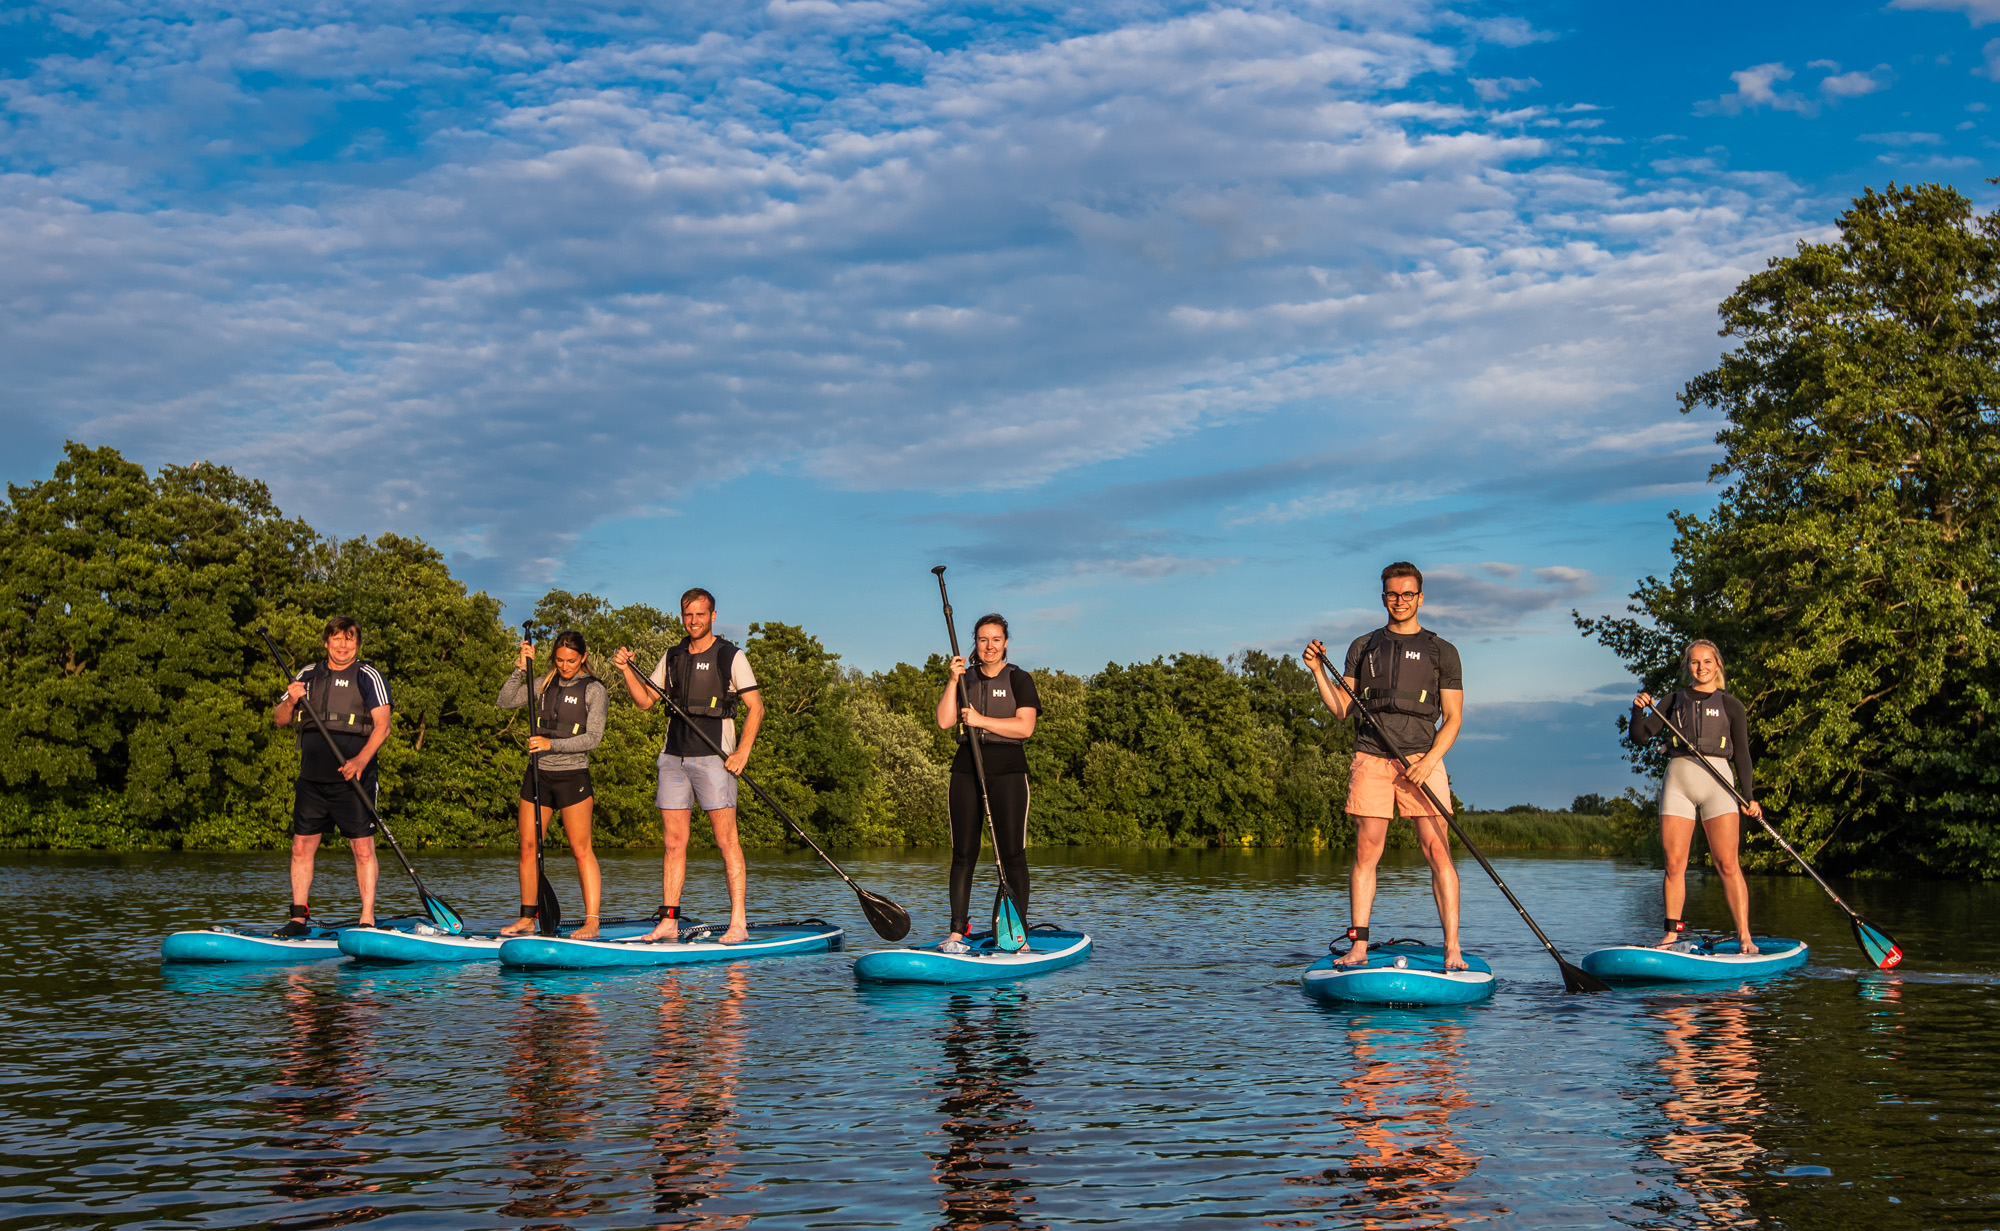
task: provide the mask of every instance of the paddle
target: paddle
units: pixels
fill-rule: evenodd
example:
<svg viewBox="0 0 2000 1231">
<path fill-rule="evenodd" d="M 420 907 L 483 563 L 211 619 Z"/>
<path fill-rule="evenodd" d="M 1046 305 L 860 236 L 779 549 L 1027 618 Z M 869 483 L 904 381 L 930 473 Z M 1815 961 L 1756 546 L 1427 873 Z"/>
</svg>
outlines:
<svg viewBox="0 0 2000 1231">
<path fill-rule="evenodd" d="M 1610 991 L 1609 985 L 1566 960 L 1532 918 L 1498 873 L 1456 822 L 1450 808 L 1436 796 L 1426 781 L 1418 784 L 1448 826 L 1505 896 L 1557 964 L 1567 991 L 1573 993 Z M 1400 751 L 1374 715 L 1365 709 L 1341 673 L 1333 669 L 1322 656 L 1314 666 L 1315 671 L 1323 669 L 1348 697 L 1353 711 L 1368 725 L 1382 745 L 1390 750 L 1406 771 L 1413 767 L 1411 760 Z"/>
<path fill-rule="evenodd" d="M 559 935 L 561 908 L 554 889 L 545 872 L 545 840 L 539 767 L 540 753 L 531 750 L 529 772 L 535 823 L 535 836 L 537 931 L 544 936 Z M 530 738 L 538 732 L 541 700 L 536 694 L 532 652 L 525 677 L 528 694 L 526 708 Z M 522 624 L 523 638 L 532 648 L 536 627 L 531 620 Z"/>
<path fill-rule="evenodd" d="M 436 926 L 455 936 L 465 931 L 463 921 L 456 911 L 427 890 L 420 877 L 356 777 L 347 780 L 365 809 L 388 840 L 394 852 L 417 889 L 426 914 Z M 347 763 L 318 714 L 303 698 L 297 708 L 307 715 L 339 765 L 344 768 Z M 288 662 L 271 637 L 266 626 L 257 629 L 288 683 L 295 675 Z"/>
<path fill-rule="evenodd" d="M 1002 862 L 983 759 L 981 733 L 964 722 L 964 712 L 970 708 L 969 686 L 963 672 L 958 679 L 960 706 L 960 729 L 970 747 L 988 834 L 994 849 L 997 886 L 993 909 L 993 932 L 995 948 L 1015 953 L 1027 945 L 1026 931 L 1016 900 L 1007 883 Z M 956 658 L 960 656 L 952 610 L 944 580 L 945 566 L 940 564 L 932 569 L 939 585 L 952 656 Z M 968 671 L 976 668 L 976 663 L 968 663 Z"/>
<path fill-rule="evenodd" d="M 746 785 L 808 845 L 847 885 L 856 895 L 863 912 L 878 935 L 887 940 L 899 940 L 908 934 L 911 924 L 907 911 L 894 901 L 859 886 L 765 790 L 745 773 L 736 773 L 736 777 Z M 634 670 L 633 675 L 640 679 L 719 757 L 726 763 L 728 754 L 695 722 L 681 706 L 646 675 Z"/>
<path fill-rule="evenodd" d="M 1857 944 L 1873 965 L 1880 969 L 1891 969 L 1905 956 L 1895 940 L 1849 907 L 1827 882 L 1783 837 L 1761 814 L 1755 818 L 1785 852 L 1793 858 L 1819 885 L 1839 908 L 1848 915 Z M 1747 811 L 1749 802 L 1708 760 L 1664 712 L 1650 703 L 1646 708 L 1660 718 L 1666 729 L 1686 747 L 1697 750 L 1693 758 Z"/>
</svg>

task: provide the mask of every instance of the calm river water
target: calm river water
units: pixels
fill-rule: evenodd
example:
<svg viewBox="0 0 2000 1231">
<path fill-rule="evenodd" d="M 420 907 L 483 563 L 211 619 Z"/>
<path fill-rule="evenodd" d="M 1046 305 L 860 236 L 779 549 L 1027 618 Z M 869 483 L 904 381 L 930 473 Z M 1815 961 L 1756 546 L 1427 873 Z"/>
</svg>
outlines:
<svg viewBox="0 0 2000 1231">
<path fill-rule="evenodd" d="M 1301 996 L 1297 976 L 1345 922 L 1343 862 L 1335 855 L 1037 851 L 1036 917 L 1086 927 L 1099 943 L 1089 964 L 1017 985 L 958 990 L 857 987 L 850 958 L 878 942 L 841 884 L 808 859 L 762 857 L 753 864 L 753 918 L 821 915 L 850 927 L 849 952 L 666 973 L 527 977 L 480 965 L 371 969 L 340 960 L 289 967 L 162 967 L 159 935 L 217 920 L 282 921 L 283 856 L 0 857 L 8 924 L 0 933 L 0 1227 L 546 1228 L 1423 1227 L 2000 1228 L 2000 887 L 1858 883 L 1850 901 L 1898 936 L 1912 957 L 1895 975 L 1865 969 L 1837 912 L 1808 881 L 1753 880 L 1758 928 L 1814 944 L 1808 969 L 1756 985 L 1566 997 L 1548 959 L 1473 863 L 1463 863 L 1469 940 L 1504 980 L 1488 1004 L 1449 1011 L 1328 1010 Z M 1640 864 L 1552 857 L 1499 859 L 1501 871 L 1569 957 L 1657 928 L 1657 874 Z M 855 857 L 856 879 L 911 906 L 921 937 L 943 922 L 943 867 L 936 857 Z M 511 863 L 498 855 L 425 856 L 430 887 L 471 914 L 513 902 Z M 1437 935 L 1422 865 L 1385 868 L 1377 935 Z M 607 859 L 610 912 L 646 913 L 657 901 L 657 854 Z M 322 914 L 351 909 L 352 873 L 342 853 L 321 868 Z M 696 867 L 685 903 L 712 918 L 723 901 L 718 865 Z M 1712 925 L 1727 917 L 1713 880 L 1691 886 L 1690 918 Z M 403 910 L 412 896 L 384 862 L 385 902 Z"/>
</svg>

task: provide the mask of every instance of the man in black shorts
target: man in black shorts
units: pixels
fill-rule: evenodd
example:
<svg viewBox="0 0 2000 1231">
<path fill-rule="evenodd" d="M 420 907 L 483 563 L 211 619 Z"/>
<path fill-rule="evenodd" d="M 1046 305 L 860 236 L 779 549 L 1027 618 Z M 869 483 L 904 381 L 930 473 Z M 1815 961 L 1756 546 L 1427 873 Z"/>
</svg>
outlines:
<svg viewBox="0 0 2000 1231">
<path fill-rule="evenodd" d="M 295 790 L 290 871 L 292 899 L 289 922 L 273 934 L 292 937 L 309 933 L 309 897 L 316 852 L 324 834 L 335 828 L 348 839 L 354 858 L 360 897 L 359 922 L 371 925 L 378 872 L 374 839 L 375 821 L 350 784 L 358 783 L 372 805 L 377 793 L 376 752 L 390 733 L 391 695 L 380 672 L 358 659 L 359 623 L 348 616 L 333 616 L 324 627 L 325 660 L 300 669 L 273 713 L 275 726 L 295 726 L 301 764 Z M 319 716 L 345 764 L 328 749 L 310 716 L 294 713 L 302 700 Z"/>
</svg>

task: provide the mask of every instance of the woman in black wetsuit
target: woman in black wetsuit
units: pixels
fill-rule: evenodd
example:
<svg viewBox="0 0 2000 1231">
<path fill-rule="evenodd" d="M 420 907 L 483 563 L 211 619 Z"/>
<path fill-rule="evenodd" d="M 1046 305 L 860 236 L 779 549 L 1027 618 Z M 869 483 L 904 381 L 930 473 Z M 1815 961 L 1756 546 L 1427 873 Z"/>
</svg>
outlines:
<svg viewBox="0 0 2000 1231">
<path fill-rule="evenodd" d="M 1006 661 L 1008 626 L 1002 615 L 986 614 L 973 630 L 977 670 L 970 671 L 963 655 L 951 659 L 949 679 L 935 710 L 940 730 L 960 726 L 949 790 L 952 856 L 950 875 L 951 933 L 940 949 L 946 952 L 965 952 L 964 938 L 970 930 L 970 895 L 985 829 L 980 787 L 968 741 L 968 726 L 980 740 L 1001 865 L 1024 923 L 1027 917 L 1029 890 L 1025 845 L 1030 790 L 1024 742 L 1033 735 L 1039 704 L 1032 675 Z M 972 706 L 962 712 L 959 697 L 959 678 L 964 675 Z"/>
</svg>

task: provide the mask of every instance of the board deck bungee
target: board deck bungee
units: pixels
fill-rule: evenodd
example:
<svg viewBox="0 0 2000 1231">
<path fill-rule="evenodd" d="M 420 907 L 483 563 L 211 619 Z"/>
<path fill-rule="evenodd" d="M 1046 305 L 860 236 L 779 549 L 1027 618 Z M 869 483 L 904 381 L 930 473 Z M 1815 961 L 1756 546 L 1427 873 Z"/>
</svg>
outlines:
<svg viewBox="0 0 2000 1231">
<path fill-rule="evenodd" d="M 1444 970 L 1444 949 L 1433 946 L 1384 941 L 1371 946 L 1362 966 L 1335 967 L 1336 954 L 1330 953 L 1311 964 L 1300 978 L 1303 992 L 1321 1001 L 1407 1005 L 1457 1005 L 1475 1003 L 1491 995 L 1496 982 L 1488 962 L 1474 953 L 1461 954 L 1470 969 L 1458 971 Z"/>
<path fill-rule="evenodd" d="M 508 938 L 499 946 L 498 957 L 504 967 L 529 970 L 569 970 L 680 965 L 839 950 L 845 937 L 842 928 L 817 920 L 751 925 L 748 940 L 727 945 L 713 939 L 725 930 L 722 925 L 703 925 L 682 933 L 694 939 L 649 943 L 632 940 L 575 940 L 564 937 L 525 936 Z"/>
<path fill-rule="evenodd" d="M 1635 945 L 1612 946 L 1587 953 L 1580 959 L 1583 968 L 1605 980 L 1629 983 L 1705 982 L 1769 976 L 1804 965 L 1809 957 L 1808 945 L 1801 941 L 1784 938 L 1757 937 L 1758 954 L 1742 955 L 1737 939 L 1683 942 L 1686 947 L 1658 948 Z"/>
<path fill-rule="evenodd" d="M 956 984 L 1010 980 L 1043 974 L 1081 963 L 1091 956 L 1092 940 L 1087 933 L 1036 926 L 1027 931 L 1027 947 L 1011 953 L 996 949 L 991 933 L 978 933 L 965 938 L 971 950 L 963 954 L 946 954 L 934 946 L 874 950 L 860 956 L 853 965 L 856 977 L 869 982 L 897 983 Z"/>
<path fill-rule="evenodd" d="M 203 929 L 172 933 L 163 939 L 162 960 L 177 962 L 221 963 L 310 961 L 340 956 L 339 935 L 360 928 L 353 921 L 316 927 L 302 937 L 276 937 L 269 930 L 222 924 Z M 378 920 L 375 928 L 403 932 L 430 921 L 419 915 Z"/>
<path fill-rule="evenodd" d="M 341 932 L 337 940 L 339 951 L 360 961 L 375 963 L 498 961 L 500 946 L 510 938 L 495 931 L 473 932 L 453 935 L 424 923 L 408 931 L 350 928 Z M 600 924 L 601 938 L 616 940 L 640 936 L 651 930 L 656 921 L 650 918 L 638 920 L 614 920 Z"/>
</svg>

